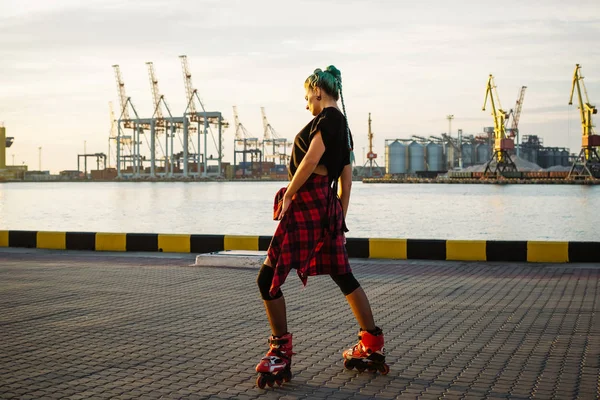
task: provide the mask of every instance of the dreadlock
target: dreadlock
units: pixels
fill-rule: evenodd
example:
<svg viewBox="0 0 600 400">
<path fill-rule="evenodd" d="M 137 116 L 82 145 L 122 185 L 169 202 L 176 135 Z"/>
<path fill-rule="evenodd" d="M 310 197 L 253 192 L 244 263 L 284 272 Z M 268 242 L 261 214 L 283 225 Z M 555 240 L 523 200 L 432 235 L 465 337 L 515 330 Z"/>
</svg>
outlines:
<svg viewBox="0 0 600 400">
<path fill-rule="evenodd" d="M 316 69 L 305 81 L 305 85 L 313 89 L 317 87 L 322 89 L 336 101 L 341 98 L 342 108 L 346 124 L 347 142 L 347 146 L 350 151 L 350 162 L 354 163 L 353 143 L 350 130 L 343 96 L 341 72 L 334 66 L 330 64 L 324 72 L 320 69 Z"/>
</svg>

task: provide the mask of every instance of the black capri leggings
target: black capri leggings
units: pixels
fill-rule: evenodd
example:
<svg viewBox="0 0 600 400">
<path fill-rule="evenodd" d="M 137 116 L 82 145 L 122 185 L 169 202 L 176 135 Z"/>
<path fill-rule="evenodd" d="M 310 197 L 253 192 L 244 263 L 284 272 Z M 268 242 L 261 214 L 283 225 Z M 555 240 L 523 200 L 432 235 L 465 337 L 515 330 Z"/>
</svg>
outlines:
<svg viewBox="0 0 600 400">
<path fill-rule="evenodd" d="M 274 296 L 270 296 L 269 292 L 274 273 L 274 268 L 264 265 L 261 268 L 257 277 L 257 283 L 261 296 L 263 300 L 273 300 L 281 297 L 282 293 L 280 289 Z M 330 275 L 332 279 L 338 286 L 344 295 L 346 296 L 350 294 L 355 290 L 361 286 L 352 273 L 340 275 Z"/>
</svg>

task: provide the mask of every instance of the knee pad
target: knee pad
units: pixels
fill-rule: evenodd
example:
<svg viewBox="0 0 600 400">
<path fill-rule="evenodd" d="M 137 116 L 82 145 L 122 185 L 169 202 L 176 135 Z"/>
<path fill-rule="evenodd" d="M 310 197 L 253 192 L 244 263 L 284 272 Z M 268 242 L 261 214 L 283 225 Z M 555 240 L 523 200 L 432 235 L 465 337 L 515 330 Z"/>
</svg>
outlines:
<svg viewBox="0 0 600 400">
<path fill-rule="evenodd" d="M 346 296 L 350 294 L 355 290 L 360 287 L 360 283 L 357 281 L 352 273 L 348 273 L 341 275 L 331 275 L 331 277 L 334 281 L 339 287 L 344 295 Z"/>
<path fill-rule="evenodd" d="M 257 284 L 259 288 L 260 293 L 263 300 L 273 300 L 282 297 L 283 294 L 280 289 L 273 297 L 269 293 L 270 289 L 274 275 L 274 268 L 264 265 L 261 268 L 257 277 Z"/>
</svg>

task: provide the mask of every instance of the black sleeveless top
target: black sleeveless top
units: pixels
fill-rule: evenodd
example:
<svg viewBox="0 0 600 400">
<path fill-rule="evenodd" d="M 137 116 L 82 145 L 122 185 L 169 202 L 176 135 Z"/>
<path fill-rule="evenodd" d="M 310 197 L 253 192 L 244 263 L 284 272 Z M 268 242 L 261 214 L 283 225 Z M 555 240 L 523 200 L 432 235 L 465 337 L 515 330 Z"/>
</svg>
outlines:
<svg viewBox="0 0 600 400">
<path fill-rule="evenodd" d="M 289 170 L 289 179 L 291 180 L 308 150 L 312 139 L 316 133 L 320 131 L 325 147 L 325 151 L 318 164 L 323 165 L 327 168 L 329 181 L 337 181 L 344 167 L 350 163 L 350 150 L 348 144 L 348 135 L 346 129 L 346 120 L 343 113 L 335 107 L 328 107 L 323 109 L 321 113 L 314 118 L 296 135 L 290 161 Z M 353 147 L 353 141 L 350 137 L 350 147 Z"/>
</svg>

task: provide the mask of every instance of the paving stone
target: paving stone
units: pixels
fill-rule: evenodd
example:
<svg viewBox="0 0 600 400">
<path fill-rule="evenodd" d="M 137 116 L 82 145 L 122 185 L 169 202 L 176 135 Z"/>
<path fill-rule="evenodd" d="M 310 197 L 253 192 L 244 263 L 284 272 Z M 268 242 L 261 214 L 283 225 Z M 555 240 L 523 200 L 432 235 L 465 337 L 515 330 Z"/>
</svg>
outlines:
<svg viewBox="0 0 600 400">
<path fill-rule="evenodd" d="M 391 372 L 387 376 L 343 370 L 340 352 L 356 342 L 356 324 L 346 302 L 327 277 L 311 277 L 305 289 L 292 273 L 283 289 L 288 307 L 288 324 L 295 338 L 294 379 L 280 388 L 258 390 L 254 366 L 267 350 L 268 324 L 255 282 L 256 268 L 189 267 L 194 255 L 149 257 L 78 252 L 12 253 L 0 250 L 0 339 L 4 347 L 0 359 L 0 398 L 233 398 L 246 399 L 313 398 L 317 399 L 374 398 L 480 398 L 529 397 L 534 387 L 536 398 L 598 397 L 595 384 L 600 373 L 600 344 L 592 327 L 600 326 L 599 302 L 592 300 L 600 285 L 600 266 L 587 264 L 552 265 L 548 264 L 372 260 L 352 260 L 352 268 L 368 295 L 378 324 L 384 329 Z"/>
</svg>

